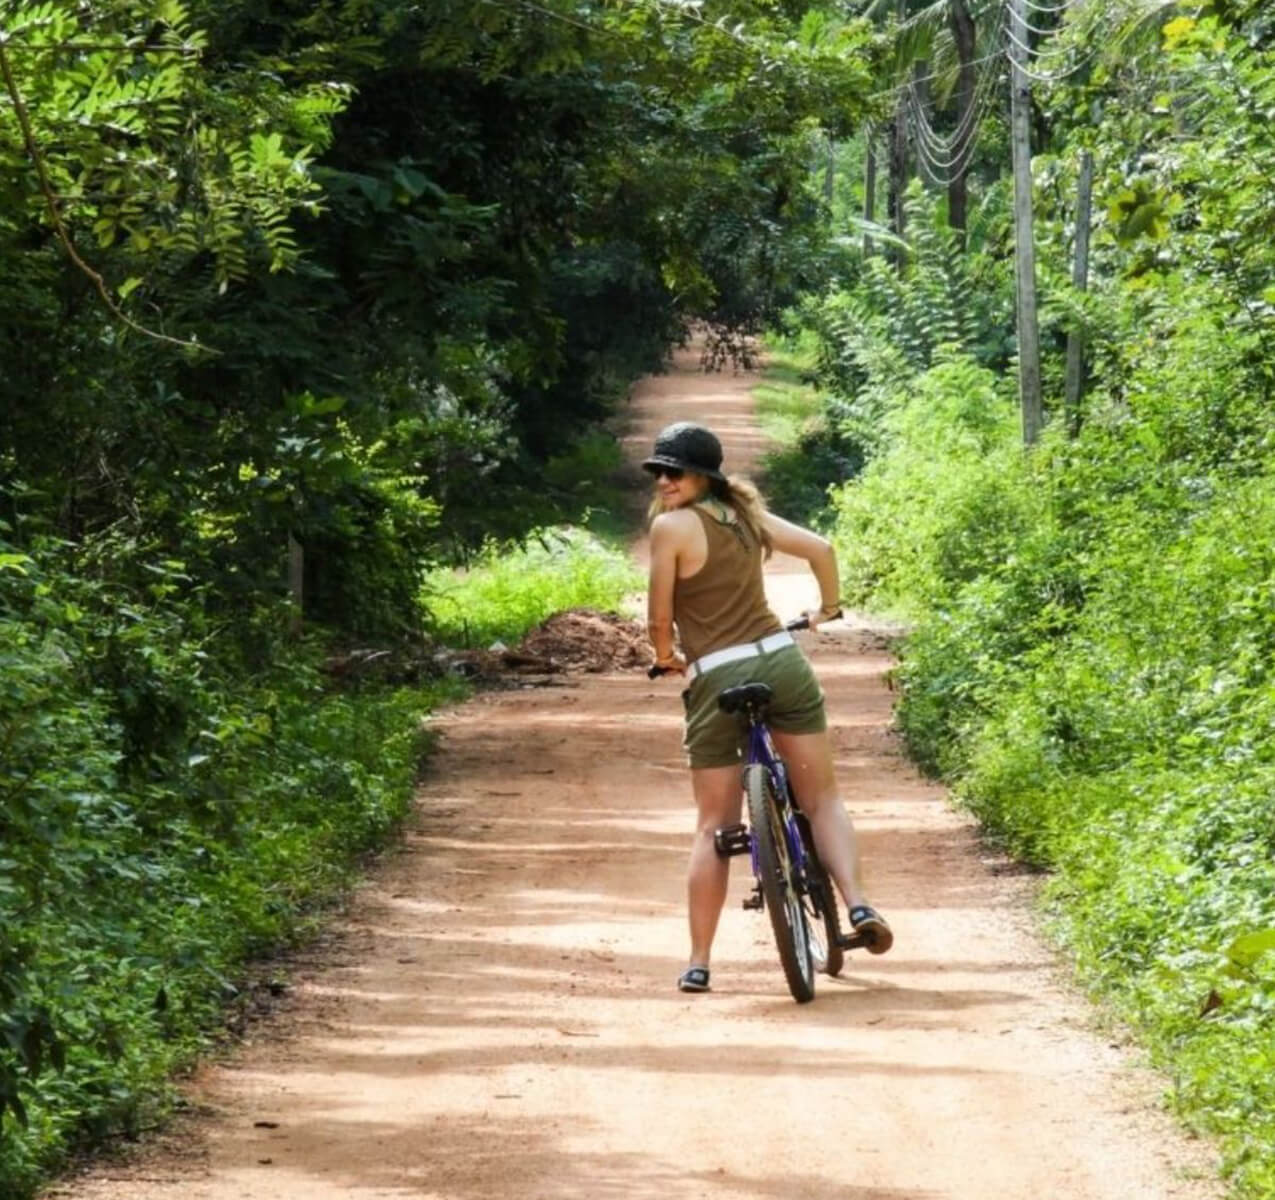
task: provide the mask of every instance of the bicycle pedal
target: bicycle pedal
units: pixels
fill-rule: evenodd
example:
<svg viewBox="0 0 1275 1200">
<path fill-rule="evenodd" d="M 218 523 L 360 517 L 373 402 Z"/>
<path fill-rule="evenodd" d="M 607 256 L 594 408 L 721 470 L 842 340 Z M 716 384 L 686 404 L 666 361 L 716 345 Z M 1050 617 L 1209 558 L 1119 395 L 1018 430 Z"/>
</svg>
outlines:
<svg viewBox="0 0 1275 1200">
<path fill-rule="evenodd" d="M 764 904 L 764 898 L 759 884 L 754 889 L 753 894 L 742 901 L 742 907 L 746 910 L 759 910 L 763 908 Z"/>
<path fill-rule="evenodd" d="M 744 854 L 751 852 L 751 836 L 745 824 L 740 823 L 724 827 L 717 830 L 714 835 L 715 852 L 721 857 L 729 857 Z"/>
<path fill-rule="evenodd" d="M 869 938 L 865 935 L 860 933 L 838 936 L 837 943 L 840 948 L 847 950 L 866 948 L 869 943 Z"/>
</svg>

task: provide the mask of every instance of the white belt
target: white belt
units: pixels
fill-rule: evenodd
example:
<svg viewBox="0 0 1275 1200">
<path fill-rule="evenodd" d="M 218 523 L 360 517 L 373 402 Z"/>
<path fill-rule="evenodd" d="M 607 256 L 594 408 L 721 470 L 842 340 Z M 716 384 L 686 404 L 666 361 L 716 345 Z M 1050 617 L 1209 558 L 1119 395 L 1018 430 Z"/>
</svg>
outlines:
<svg viewBox="0 0 1275 1200">
<path fill-rule="evenodd" d="M 702 674 L 718 666 L 731 662 L 759 656 L 795 644 L 792 635 L 785 631 L 769 635 L 755 642 L 726 647 L 703 656 L 687 666 L 686 675 L 689 680 L 693 680 Z"/>
</svg>

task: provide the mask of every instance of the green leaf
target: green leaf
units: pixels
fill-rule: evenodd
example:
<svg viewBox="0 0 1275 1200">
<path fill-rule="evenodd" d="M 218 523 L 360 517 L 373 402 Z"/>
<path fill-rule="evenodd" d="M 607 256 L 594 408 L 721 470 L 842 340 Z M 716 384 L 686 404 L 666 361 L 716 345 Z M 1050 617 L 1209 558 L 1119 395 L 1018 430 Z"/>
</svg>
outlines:
<svg viewBox="0 0 1275 1200">
<path fill-rule="evenodd" d="M 1238 966 L 1249 969 L 1266 953 L 1275 949 L 1275 928 L 1244 935 L 1234 941 L 1226 950 L 1227 957 Z"/>
</svg>

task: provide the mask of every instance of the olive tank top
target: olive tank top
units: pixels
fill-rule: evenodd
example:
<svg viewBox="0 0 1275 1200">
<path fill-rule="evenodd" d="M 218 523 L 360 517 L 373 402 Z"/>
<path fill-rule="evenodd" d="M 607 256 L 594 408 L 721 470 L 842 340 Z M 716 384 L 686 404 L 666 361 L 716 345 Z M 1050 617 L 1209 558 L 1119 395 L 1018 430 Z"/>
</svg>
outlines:
<svg viewBox="0 0 1275 1200">
<path fill-rule="evenodd" d="M 684 656 L 691 662 L 724 647 L 751 642 L 783 629 L 781 624 L 768 607 L 762 583 L 762 548 L 740 523 L 721 521 L 698 505 L 694 505 L 707 536 L 707 555 L 704 565 L 692 576 L 676 579 L 674 591 L 674 615 Z"/>
</svg>

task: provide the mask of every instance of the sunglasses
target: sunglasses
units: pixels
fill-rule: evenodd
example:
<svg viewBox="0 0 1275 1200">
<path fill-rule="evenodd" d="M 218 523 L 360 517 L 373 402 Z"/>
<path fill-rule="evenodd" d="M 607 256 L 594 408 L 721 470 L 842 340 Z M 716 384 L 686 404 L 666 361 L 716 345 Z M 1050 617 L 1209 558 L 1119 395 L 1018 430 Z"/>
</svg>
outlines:
<svg viewBox="0 0 1275 1200">
<path fill-rule="evenodd" d="M 685 472 L 682 468 L 665 466 L 654 466 L 647 469 L 652 478 L 657 481 L 662 477 L 667 479 L 672 482 L 680 481 L 684 476 Z"/>
</svg>

